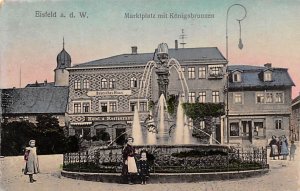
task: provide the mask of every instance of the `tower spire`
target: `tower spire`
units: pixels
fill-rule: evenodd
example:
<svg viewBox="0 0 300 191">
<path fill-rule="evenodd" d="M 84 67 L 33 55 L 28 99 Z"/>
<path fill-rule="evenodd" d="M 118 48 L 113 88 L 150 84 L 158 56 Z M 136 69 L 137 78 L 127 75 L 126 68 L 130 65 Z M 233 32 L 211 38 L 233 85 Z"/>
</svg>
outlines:
<svg viewBox="0 0 300 191">
<path fill-rule="evenodd" d="M 63 50 L 64 48 L 65 43 L 64 40 L 64 36 L 63 38 Z"/>
</svg>

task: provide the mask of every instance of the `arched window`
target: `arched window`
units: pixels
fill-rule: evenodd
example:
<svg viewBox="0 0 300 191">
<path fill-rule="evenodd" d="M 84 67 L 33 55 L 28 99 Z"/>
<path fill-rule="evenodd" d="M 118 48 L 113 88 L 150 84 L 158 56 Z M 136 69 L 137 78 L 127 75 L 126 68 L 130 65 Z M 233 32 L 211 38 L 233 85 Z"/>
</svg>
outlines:
<svg viewBox="0 0 300 191">
<path fill-rule="evenodd" d="M 137 83 L 137 79 L 134 77 L 133 76 L 130 80 L 130 86 L 131 88 L 135 88 L 138 87 Z"/>
<path fill-rule="evenodd" d="M 84 81 L 83 79 L 83 89 L 89 89 L 89 80 L 85 79 Z"/>
<path fill-rule="evenodd" d="M 74 83 L 74 89 L 77 90 L 81 89 L 81 84 L 80 80 L 75 80 Z"/>
<path fill-rule="evenodd" d="M 109 87 L 110 89 L 114 89 L 115 87 L 115 79 L 113 78 L 109 80 Z"/>
<path fill-rule="evenodd" d="M 101 81 L 101 88 L 105 89 L 108 88 L 108 84 L 106 79 L 104 77 Z"/>
</svg>

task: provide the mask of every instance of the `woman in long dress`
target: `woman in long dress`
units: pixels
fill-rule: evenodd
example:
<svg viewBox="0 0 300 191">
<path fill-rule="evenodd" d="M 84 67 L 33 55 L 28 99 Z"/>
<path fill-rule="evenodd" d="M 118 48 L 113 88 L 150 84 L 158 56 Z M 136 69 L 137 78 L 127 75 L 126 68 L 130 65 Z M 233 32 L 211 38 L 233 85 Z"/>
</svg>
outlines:
<svg viewBox="0 0 300 191">
<path fill-rule="evenodd" d="M 276 137 L 274 134 L 272 137 L 272 139 L 269 144 L 269 145 L 271 148 L 270 157 L 273 157 L 273 160 L 275 160 L 275 156 L 278 156 L 278 147 Z"/>
<path fill-rule="evenodd" d="M 35 140 L 30 140 L 29 142 L 29 146 L 31 147 L 26 147 L 24 158 L 24 159 L 26 162 L 25 168 L 24 170 L 24 174 L 29 176 L 30 183 L 32 183 L 36 181 L 37 180 L 33 179 L 33 174 L 35 174 L 39 173 L 39 166 L 38 161 L 35 144 Z"/>
<path fill-rule="evenodd" d="M 281 150 L 280 154 L 283 156 L 283 160 L 286 160 L 289 153 L 288 146 L 287 137 L 286 139 L 285 135 L 283 135 L 281 141 Z"/>
<path fill-rule="evenodd" d="M 133 184 L 132 181 L 133 176 L 136 174 L 137 174 L 137 167 L 135 157 L 135 150 L 133 146 L 132 145 L 134 140 L 132 137 L 128 137 L 127 141 L 127 145 L 124 148 L 122 153 L 123 159 L 123 163 L 122 174 L 123 176 L 128 178 L 128 182 L 129 184 Z"/>
</svg>

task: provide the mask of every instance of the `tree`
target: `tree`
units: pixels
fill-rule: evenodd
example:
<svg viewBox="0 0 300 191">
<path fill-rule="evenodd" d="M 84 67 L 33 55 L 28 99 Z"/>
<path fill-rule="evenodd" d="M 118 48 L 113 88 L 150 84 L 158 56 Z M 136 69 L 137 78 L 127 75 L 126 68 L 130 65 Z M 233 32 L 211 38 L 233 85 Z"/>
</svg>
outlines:
<svg viewBox="0 0 300 191">
<path fill-rule="evenodd" d="M 215 117 L 219 117 L 224 114 L 224 104 L 222 103 L 201 103 L 197 102 L 195 103 L 183 103 L 183 108 L 185 112 L 186 115 L 193 120 L 193 136 L 207 141 L 210 137 L 206 134 L 211 134 L 213 129 L 212 129 L 214 124 L 212 119 Z M 201 121 L 204 121 L 205 126 L 202 130 L 200 126 Z"/>
<path fill-rule="evenodd" d="M 66 143 L 67 141 L 65 135 L 64 137 L 64 132 L 63 128 L 59 126 L 59 124 L 58 119 L 48 114 L 40 114 L 42 115 L 38 115 L 36 121 L 37 119 L 36 129 L 38 136 L 36 142 L 40 154 L 51 154 L 62 153 L 66 151 Z"/>
<path fill-rule="evenodd" d="M 28 147 L 28 144 L 29 140 L 38 138 L 34 131 L 35 127 L 34 124 L 26 121 L 13 121 L 15 122 L 7 123 L 3 123 L 2 125 L 2 129 L 3 127 L 1 134 L 2 139 L 1 140 L 2 151 L 2 155 L 7 156 L 11 156 L 24 154 L 24 150 L 27 145 Z"/>
</svg>

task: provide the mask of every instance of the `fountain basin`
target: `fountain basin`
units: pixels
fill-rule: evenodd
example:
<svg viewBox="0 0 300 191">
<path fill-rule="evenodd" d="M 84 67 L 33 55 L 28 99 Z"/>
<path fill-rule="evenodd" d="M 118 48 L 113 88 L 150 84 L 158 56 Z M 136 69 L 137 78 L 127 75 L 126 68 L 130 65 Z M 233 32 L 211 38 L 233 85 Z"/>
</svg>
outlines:
<svg viewBox="0 0 300 191">
<path fill-rule="evenodd" d="M 268 169 L 267 160 L 267 152 L 265 148 L 243 152 L 224 145 L 198 145 L 192 144 L 190 145 L 135 145 L 137 155 L 136 158 L 138 162 L 140 150 L 146 150 L 148 153 L 148 158 L 151 168 L 151 174 L 159 173 L 164 174 L 199 173 L 224 172 Z M 75 153 L 66 153 L 64 156 L 64 164 L 63 168 L 65 171 L 95 173 L 112 173 L 121 174 L 122 164 L 122 147 L 111 147 L 109 148 L 95 148 L 88 150 L 90 151 Z"/>
</svg>

